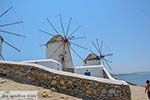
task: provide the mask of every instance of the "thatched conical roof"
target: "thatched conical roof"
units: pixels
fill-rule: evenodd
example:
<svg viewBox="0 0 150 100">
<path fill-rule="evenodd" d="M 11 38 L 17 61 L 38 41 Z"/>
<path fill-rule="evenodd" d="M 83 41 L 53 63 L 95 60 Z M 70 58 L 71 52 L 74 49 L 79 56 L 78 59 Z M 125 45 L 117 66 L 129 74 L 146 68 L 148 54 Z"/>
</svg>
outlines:
<svg viewBox="0 0 150 100">
<path fill-rule="evenodd" d="M 92 60 L 100 60 L 100 57 L 93 53 L 91 53 L 86 57 L 85 61 Z"/>
<path fill-rule="evenodd" d="M 63 40 L 64 39 L 62 35 L 55 35 L 46 43 L 48 44 L 52 42 L 59 42 Z"/>
</svg>

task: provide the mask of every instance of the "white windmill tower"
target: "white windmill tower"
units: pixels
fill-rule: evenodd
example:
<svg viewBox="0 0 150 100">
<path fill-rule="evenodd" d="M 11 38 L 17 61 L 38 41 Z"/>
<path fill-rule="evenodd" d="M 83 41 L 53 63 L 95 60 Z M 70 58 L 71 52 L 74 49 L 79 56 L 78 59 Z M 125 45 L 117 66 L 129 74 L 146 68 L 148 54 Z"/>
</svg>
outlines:
<svg viewBox="0 0 150 100">
<path fill-rule="evenodd" d="M 17 21 L 19 22 L 15 22 L 6 24 L 0 25 L 0 33 L 4 33 L 17 36 L 24 37 L 26 36 L 21 35 L 8 31 L 2 29 L 3 27 L 13 25 L 22 23 L 24 21 Z M 5 40 L 2 36 L 1 34 L 0 36 L 0 60 L 5 60 L 2 54 L 2 50 L 3 44 L 4 43 L 9 46 L 18 51 L 19 52 L 21 52 L 19 49 L 9 43 L 10 42 L 5 41 Z M 0 18 L 4 16 L 8 11 L 12 9 L 12 7 L 11 7 L 8 9 L 0 15 Z"/>
<path fill-rule="evenodd" d="M 60 62 L 61 62 L 62 66 L 63 71 L 64 70 L 69 69 L 73 69 L 73 63 L 71 53 L 71 49 L 80 59 L 84 60 L 82 58 L 71 45 L 78 46 L 76 47 L 82 48 L 87 50 L 87 48 L 81 46 L 71 41 L 73 41 L 73 40 L 85 38 L 86 37 L 75 37 L 74 34 L 79 30 L 81 26 L 77 27 L 73 32 L 69 33 L 70 23 L 71 25 L 72 18 L 70 18 L 67 26 L 66 30 L 65 32 L 64 26 L 63 24 L 61 15 L 59 15 L 61 27 L 62 28 L 62 32 L 61 33 L 59 32 L 58 31 L 53 25 L 47 17 L 47 20 L 48 22 L 53 29 L 56 33 L 56 35 L 50 33 L 42 30 L 40 30 L 41 32 L 51 35 L 52 37 L 46 44 L 46 59 L 54 59 Z"/>
<path fill-rule="evenodd" d="M 106 65 L 111 71 L 111 68 L 109 64 L 110 62 L 111 64 L 111 61 L 105 58 L 109 57 L 107 56 L 111 56 L 114 54 L 110 53 L 108 54 L 104 54 L 102 53 L 103 45 L 103 41 L 102 39 L 100 44 L 97 38 L 96 40 L 96 43 L 92 42 L 93 45 L 98 53 L 97 54 L 91 51 L 92 53 L 89 54 L 84 61 L 84 65 L 86 66 L 91 65 L 104 65 L 105 66 Z"/>
</svg>

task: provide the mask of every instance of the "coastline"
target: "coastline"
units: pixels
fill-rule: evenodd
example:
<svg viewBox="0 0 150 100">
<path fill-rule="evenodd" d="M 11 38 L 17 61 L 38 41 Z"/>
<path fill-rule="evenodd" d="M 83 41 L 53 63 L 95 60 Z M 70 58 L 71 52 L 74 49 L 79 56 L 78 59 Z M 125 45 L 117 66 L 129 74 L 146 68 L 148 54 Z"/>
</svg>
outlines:
<svg viewBox="0 0 150 100">
<path fill-rule="evenodd" d="M 118 79 L 123 80 L 132 85 L 135 85 L 144 87 L 146 80 L 150 80 L 150 76 L 149 78 L 150 74 L 147 70 L 147 72 L 141 72 L 137 73 L 139 72 L 135 73 L 127 74 L 122 74 L 121 76 L 121 74 L 114 76 L 117 80 Z"/>
</svg>

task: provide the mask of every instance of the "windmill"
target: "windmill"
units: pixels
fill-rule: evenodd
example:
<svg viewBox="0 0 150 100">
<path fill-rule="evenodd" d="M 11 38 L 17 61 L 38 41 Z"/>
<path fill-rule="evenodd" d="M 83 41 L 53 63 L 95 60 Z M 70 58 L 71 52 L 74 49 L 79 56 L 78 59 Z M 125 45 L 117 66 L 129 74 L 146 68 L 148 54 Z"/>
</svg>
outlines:
<svg viewBox="0 0 150 100">
<path fill-rule="evenodd" d="M 85 65 L 100 65 L 98 64 L 103 65 L 101 64 L 105 65 L 111 70 L 110 64 L 108 64 L 112 62 L 106 58 L 113 55 L 112 53 L 104 54 L 103 53 L 103 49 L 102 51 L 103 47 L 103 41 L 102 39 L 100 43 L 98 39 L 96 39 L 96 42 L 92 42 L 92 44 L 98 53 L 97 54 L 92 51 L 91 50 L 92 53 L 88 55 L 84 61 Z"/>
<path fill-rule="evenodd" d="M 13 35 L 21 37 L 25 37 L 25 36 L 14 33 L 6 30 L 2 29 L 4 27 L 13 25 L 23 23 L 23 21 L 20 21 L 16 22 L 4 24 L 2 25 L 1 23 L 0 25 L 0 33 L 5 33 L 11 35 Z M 4 42 L 5 44 L 19 52 L 21 52 L 21 50 L 20 50 L 14 46 L 10 43 L 5 40 L 1 34 L 0 37 L 0 60 L 5 60 L 2 54 L 2 46 Z M 0 15 L 0 18 L 4 16 L 6 14 L 13 8 L 11 7 L 9 8 Z"/>
<path fill-rule="evenodd" d="M 73 45 L 80 48 L 87 50 L 88 49 L 78 44 L 73 42 L 73 40 L 82 39 L 86 37 L 76 37 L 75 34 L 81 27 L 82 26 L 79 26 L 74 30 L 71 32 L 69 31 L 72 19 L 70 16 L 70 18 L 67 25 L 66 29 L 64 28 L 63 19 L 62 21 L 62 16 L 59 14 L 60 25 L 62 30 L 62 32 L 59 32 L 51 22 L 48 18 L 46 19 L 49 24 L 51 27 L 55 32 L 55 34 L 52 34 L 46 31 L 40 29 L 40 31 L 49 35 L 53 37 L 46 43 L 46 59 L 54 59 L 60 62 L 61 62 L 63 70 L 65 68 L 73 68 L 72 56 L 71 55 L 71 49 L 82 61 L 83 59 L 73 47 L 72 47 Z"/>
</svg>

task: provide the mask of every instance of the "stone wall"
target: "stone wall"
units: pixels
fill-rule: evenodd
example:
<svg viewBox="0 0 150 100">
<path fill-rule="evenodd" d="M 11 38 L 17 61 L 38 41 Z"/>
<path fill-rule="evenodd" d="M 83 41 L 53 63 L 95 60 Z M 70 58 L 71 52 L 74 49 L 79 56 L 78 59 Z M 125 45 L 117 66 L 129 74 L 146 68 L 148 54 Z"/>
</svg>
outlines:
<svg viewBox="0 0 150 100">
<path fill-rule="evenodd" d="M 6 63 L 0 63 L 0 77 L 3 77 L 11 79 L 18 82 L 24 83 L 31 84 L 44 87 L 59 92 L 81 98 L 87 100 L 131 100 L 131 94 L 129 86 L 124 84 L 113 84 L 116 82 L 110 82 L 110 80 L 106 79 L 100 79 L 98 78 L 81 75 L 75 74 L 72 73 L 59 71 L 47 68 L 44 68 L 44 66 L 41 66 L 33 64 L 24 64 L 8 63 L 4 62 Z"/>
<path fill-rule="evenodd" d="M 69 72 L 74 73 L 74 68 L 64 68 L 61 70 Z"/>
</svg>

